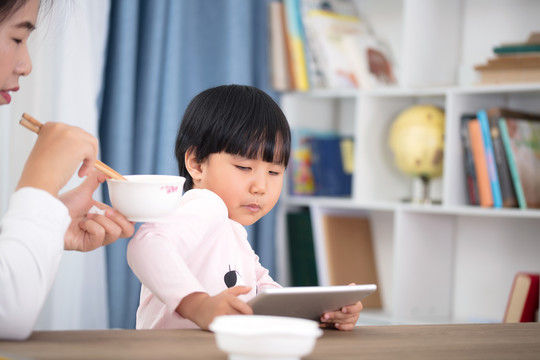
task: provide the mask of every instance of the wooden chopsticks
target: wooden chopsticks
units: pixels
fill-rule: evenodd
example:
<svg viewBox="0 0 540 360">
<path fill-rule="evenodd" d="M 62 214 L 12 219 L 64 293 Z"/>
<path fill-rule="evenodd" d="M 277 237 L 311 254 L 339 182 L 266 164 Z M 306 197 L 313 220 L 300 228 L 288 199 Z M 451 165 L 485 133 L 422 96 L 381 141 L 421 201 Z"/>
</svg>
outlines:
<svg viewBox="0 0 540 360">
<path fill-rule="evenodd" d="M 19 123 L 23 126 L 32 131 L 39 134 L 41 128 L 43 124 L 36 119 L 29 115 L 24 112 Z M 94 166 L 96 169 L 114 179 L 121 180 L 128 180 L 113 169 L 99 160 L 96 159 Z"/>
</svg>

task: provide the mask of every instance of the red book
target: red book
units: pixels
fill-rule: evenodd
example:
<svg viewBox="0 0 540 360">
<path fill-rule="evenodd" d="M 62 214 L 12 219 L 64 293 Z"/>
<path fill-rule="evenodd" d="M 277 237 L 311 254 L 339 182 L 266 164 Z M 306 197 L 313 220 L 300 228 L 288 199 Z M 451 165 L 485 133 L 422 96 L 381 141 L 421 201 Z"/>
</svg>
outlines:
<svg viewBox="0 0 540 360">
<path fill-rule="evenodd" d="M 540 274 L 520 272 L 515 276 L 506 309 L 503 322 L 509 322 L 513 323 L 520 322 L 532 322 L 537 321 L 536 316 L 539 306 L 539 286 Z"/>
</svg>

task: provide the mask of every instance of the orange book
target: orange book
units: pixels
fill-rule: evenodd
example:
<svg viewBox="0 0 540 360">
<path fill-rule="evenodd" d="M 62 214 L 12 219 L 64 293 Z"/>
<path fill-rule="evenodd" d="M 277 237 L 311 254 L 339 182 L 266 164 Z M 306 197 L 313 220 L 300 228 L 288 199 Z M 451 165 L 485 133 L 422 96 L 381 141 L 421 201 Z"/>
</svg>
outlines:
<svg viewBox="0 0 540 360">
<path fill-rule="evenodd" d="M 480 206 L 485 207 L 493 207 L 493 196 L 489 176 L 481 129 L 479 121 L 477 119 L 469 120 L 468 128 L 471 145 L 471 149 L 473 157 L 479 196 Z"/>
</svg>

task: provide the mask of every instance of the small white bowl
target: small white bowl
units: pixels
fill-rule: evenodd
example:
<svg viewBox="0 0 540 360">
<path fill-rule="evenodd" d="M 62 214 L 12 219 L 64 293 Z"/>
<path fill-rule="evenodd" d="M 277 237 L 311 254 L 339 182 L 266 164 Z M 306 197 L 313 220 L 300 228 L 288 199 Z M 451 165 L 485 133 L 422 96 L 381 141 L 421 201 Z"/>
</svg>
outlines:
<svg viewBox="0 0 540 360">
<path fill-rule="evenodd" d="M 182 194 L 185 178 L 180 176 L 160 175 L 124 175 L 128 181 L 112 179 L 107 180 L 110 199 L 113 207 L 124 215 L 128 220 L 136 222 L 142 222 L 155 221 L 161 218 L 168 216 L 178 208 Z"/>
<path fill-rule="evenodd" d="M 216 317 L 209 327 L 215 334 L 217 345 L 223 351 L 229 354 L 229 360 L 263 359 L 296 360 L 312 352 L 317 338 L 321 336 L 322 332 L 317 322 L 311 320 L 289 317 L 254 315 L 230 315 Z"/>
</svg>

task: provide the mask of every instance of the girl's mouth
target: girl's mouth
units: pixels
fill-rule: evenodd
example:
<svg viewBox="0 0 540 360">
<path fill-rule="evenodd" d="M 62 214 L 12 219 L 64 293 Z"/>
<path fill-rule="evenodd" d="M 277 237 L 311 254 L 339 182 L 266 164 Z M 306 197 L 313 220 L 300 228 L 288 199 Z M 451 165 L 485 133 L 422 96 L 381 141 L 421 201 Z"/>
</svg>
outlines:
<svg viewBox="0 0 540 360">
<path fill-rule="evenodd" d="M 257 212 L 260 211 L 260 206 L 256 204 L 251 204 L 243 206 L 245 207 L 249 210 L 253 212 Z"/>
</svg>

